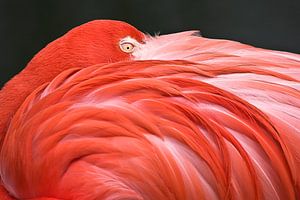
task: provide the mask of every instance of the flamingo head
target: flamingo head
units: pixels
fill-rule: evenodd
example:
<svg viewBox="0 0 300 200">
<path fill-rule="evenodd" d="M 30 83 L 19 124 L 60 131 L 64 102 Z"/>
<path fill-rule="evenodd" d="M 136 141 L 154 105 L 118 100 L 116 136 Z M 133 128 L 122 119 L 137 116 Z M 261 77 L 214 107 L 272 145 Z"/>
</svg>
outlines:
<svg viewBox="0 0 300 200">
<path fill-rule="evenodd" d="M 124 22 L 112 20 L 95 20 L 77 27 L 68 32 L 63 36 L 48 45 L 35 56 L 26 68 L 38 68 L 48 74 L 55 71 L 55 76 L 58 72 L 74 67 L 87 67 L 91 65 L 102 63 L 110 63 L 132 59 L 132 53 L 138 44 L 139 45 L 145 37 L 143 33 L 138 30 L 134 27 Z"/>
</svg>

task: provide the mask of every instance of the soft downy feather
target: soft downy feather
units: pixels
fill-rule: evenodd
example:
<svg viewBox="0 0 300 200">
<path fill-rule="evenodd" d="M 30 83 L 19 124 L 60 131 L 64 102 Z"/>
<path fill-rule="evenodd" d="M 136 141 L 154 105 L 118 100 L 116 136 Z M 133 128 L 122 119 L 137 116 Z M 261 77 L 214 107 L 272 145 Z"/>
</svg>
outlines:
<svg viewBox="0 0 300 200">
<path fill-rule="evenodd" d="M 299 133 L 300 113 L 300 55 L 260 49 L 236 42 L 221 40 L 214 40 L 196 36 L 194 31 L 148 38 L 133 56 L 136 61 L 124 62 L 65 71 L 48 84 L 41 86 L 27 98 L 12 120 L 3 145 L 0 160 L 0 171 L 5 185 L 11 194 L 20 199 L 46 197 L 61 199 L 192 199 L 298 199 L 300 194 L 299 182 L 300 161 L 300 137 Z"/>
</svg>

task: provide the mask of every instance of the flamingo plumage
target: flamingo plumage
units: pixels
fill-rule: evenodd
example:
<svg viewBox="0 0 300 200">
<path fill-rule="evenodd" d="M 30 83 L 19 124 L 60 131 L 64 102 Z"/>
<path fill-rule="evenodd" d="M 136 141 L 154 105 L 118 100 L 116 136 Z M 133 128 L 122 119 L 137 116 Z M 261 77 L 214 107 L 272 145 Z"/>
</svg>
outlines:
<svg viewBox="0 0 300 200">
<path fill-rule="evenodd" d="M 123 22 L 107 20 L 96 20 L 78 27 L 52 43 L 38 53 L 22 72 L 6 84 L 0 93 L 0 113 L 3 117 L 0 122 L 0 131 L 2 135 L 2 147 L 0 157 L 0 171 L 3 184 L 2 193 L 4 199 L 78 199 L 82 200 L 97 199 L 163 199 L 177 200 L 224 199 L 300 199 L 300 174 L 300 55 L 285 52 L 266 50 L 232 41 L 203 38 L 194 31 L 151 37 L 142 33 L 130 25 Z M 125 40 L 129 48 L 134 47 L 130 52 L 120 50 L 120 41 Z"/>
</svg>

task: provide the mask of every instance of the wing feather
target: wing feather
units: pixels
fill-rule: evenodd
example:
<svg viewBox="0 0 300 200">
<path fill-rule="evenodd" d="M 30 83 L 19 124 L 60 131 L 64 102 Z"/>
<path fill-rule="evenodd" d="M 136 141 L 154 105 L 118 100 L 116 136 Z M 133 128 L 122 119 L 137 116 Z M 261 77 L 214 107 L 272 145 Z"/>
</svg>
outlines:
<svg viewBox="0 0 300 200">
<path fill-rule="evenodd" d="M 62 73 L 50 83 L 39 88 L 28 97 L 14 117 L 11 123 L 5 139 L 0 157 L 0 171 L 5 186 L 11 194 L 18 198 L 52 197 L 59 199 L 112 199 L 116 198 L 135 199 L 295 199 L 299 197 L 300 145 L 300 135 L 299 131 L 300 117 L 300 60 L 298 55 L 259 49 L 235 42 L 220 40 L 212 40 L 196 36 L 192 31 L 177 34 L 150 38 L 134 56 L 136 60 L 155 59 L 161 60 L 132 61 L 93 66 L 83 69 L 73 69 Z"/>
</svg>

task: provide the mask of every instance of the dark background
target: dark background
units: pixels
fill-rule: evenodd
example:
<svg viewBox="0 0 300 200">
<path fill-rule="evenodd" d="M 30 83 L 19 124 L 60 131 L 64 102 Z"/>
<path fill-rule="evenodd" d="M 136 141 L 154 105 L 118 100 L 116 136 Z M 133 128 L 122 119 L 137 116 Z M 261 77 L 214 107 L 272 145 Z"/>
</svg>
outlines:
<svg viewBox="0 0 300 200">
<path fill-rule="evenodd" d="M 19 72 L 33 56 L 36 53 L 49 42 L 60 36 L 73 27 L 93 19 L 117 19 L 129 22 L 141 30 L 152 34 L 159 32 L 163 34 L 193 29 L 200 29 L 203 36 L 214 38 L 222 38 L 234 40 L 260 47 L 293 52 L 300 53 L 300 0 L 180 0 L 163 0 L 159 1 L 149 0 L 94 0 L 70 1 L 54 0 L 50 1 L 42 0 L 0 0 L 0 82 L 0 86 L 15 74 Z"/>
</svg>

